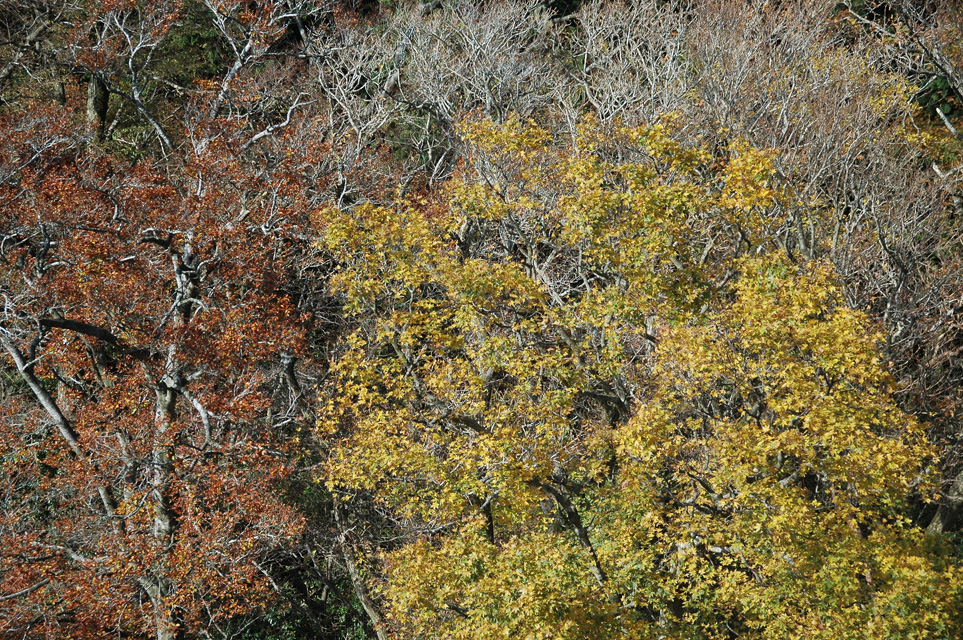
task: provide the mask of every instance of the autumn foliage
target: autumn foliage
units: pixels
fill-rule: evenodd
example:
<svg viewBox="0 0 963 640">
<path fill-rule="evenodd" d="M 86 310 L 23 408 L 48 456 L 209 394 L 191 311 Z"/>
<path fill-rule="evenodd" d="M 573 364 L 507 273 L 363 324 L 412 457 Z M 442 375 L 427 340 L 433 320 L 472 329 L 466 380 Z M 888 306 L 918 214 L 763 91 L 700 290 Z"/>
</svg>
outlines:
<svg viewBox="0 0 963 640">
<path fill-rule="evenodd" d="M 549 141 L 545 130 L 511 120 L 506 125 L 473 124 L 464 131 L 481 179 L 455 177 L 443 202 L 412 201 L 322 214 L 323 240 L 342 266 L 332 279 L 356 325 L 348 336 L 319 428 L 338 439 L 326 476 L 332 489 L 368 492 L 421 534 L 385 557 L 385 599 L 404 634 L 416 637 L 724 637 L 733 630 L 746 637 L 852 637 L 867 631 L 906 638 L 949 626 L 959 603 L 960 570 L 906 520 L 907 499 L 933 497 L 932 450 L 916 420 L 898 408 L 871 320 L 846 306 L 830 265 L 792 262 L 764 240 L 793 195 L 777 184 L 768 155 L 737 144 L 723 166 L 704 149 L 674 144 L 670 124 L 605 131 L 589 121 L 576 141 Z"/>
<path fill-rule="evenodd" d="M 959 43 L 963 17 L 951 2 L 651 2 L 192 0 L 153 1 L 0 2 L 0 616 L 0 638 L 478 638 L 608 639 L 956 638 L 963 634 L 963 461 L 958 448 L 963 382 L 961 211 L 963 75 Z"/>
</svg>

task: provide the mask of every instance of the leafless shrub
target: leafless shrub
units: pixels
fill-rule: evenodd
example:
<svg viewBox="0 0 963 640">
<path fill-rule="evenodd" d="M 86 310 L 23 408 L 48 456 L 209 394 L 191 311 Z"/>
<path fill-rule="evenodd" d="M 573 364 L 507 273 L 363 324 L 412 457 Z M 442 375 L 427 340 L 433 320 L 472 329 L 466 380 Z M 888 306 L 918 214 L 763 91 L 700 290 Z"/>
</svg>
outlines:
<svg viewBox="0 0 963 640">
<path fill-rule="evenodd" d="M 693 80 L 685 54 L 686 44 L 694 14 L 690 14 L 680 5 L 650 1 L 625 3 L 596 1 L 584 5 L 575 16 L 576 27 L 570 41 L 571 71 L 574 86 L 595 113 L 603 120 L 618 117 L 631 123 L 651 121 L 658 114 L 678 109 L 685 101 Z"/>
</svg>

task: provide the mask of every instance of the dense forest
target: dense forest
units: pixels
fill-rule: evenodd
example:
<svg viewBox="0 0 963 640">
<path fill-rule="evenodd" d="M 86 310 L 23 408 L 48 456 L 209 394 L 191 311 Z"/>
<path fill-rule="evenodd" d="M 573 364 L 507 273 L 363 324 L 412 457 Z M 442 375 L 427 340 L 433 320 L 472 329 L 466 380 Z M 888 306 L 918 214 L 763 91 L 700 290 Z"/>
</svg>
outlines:
<svg viewBox="0 0 963 640">
<path fill-rule="evenodd" d="M 951 639 L 963 637 L 963 8 L 953 0 L 430 0 L 0 0 L 0 638 L 304 639 Z"/>
</svg>

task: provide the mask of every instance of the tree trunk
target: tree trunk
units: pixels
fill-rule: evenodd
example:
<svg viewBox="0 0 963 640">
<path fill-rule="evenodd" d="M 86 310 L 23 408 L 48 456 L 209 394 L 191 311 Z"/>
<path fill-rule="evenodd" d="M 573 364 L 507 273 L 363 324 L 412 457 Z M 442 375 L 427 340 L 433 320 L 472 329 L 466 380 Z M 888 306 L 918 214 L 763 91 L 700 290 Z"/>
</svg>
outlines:
<svg viewBox="0 0 963 640">
<path fill-rule="evenodd" d="M 339 533 L 339 542 L 350 579 L 356 595 L 365 611 L 379 640 L 388 640 L 387 636 L 382 627 L 383 620 L 375 604 L 369 596 L 363 578 L 358 570 L 353 551 L 346 539 L 346 533 L 340 506 L 335 501 L 334 514 Z"/>
<path fill-rule="evenodd" d="M 933 519 L 925 531 L 930 535 L 939 535 L 945 532 L 953 531 L 958 526 L 960 519 L 960 511 L 963 506 L 963 471 L 956 476 L 952 485 L 942 501 Z"/>
<path fill-rule="evenodd" d="M 78 458 L 85 459 L 86 455 L 81 449 L 77 433 L 57 403 L 43 386 L 34 373 L 32 361 L 28 361 L 12 340 L 0 333 L 0 343 L 8 352 L 12 358 L 22 378 L 27 384 L 41 405 L 55 423 L 62 437 L 68 445 L 72 453 Z M 105 514 L 111 520 L 113 528 L 116 533 L 122 533 L 124 528 L 123 520 L 115 517 L 116 504 L 109 486 L 99 486 L 97 490 L 102 502 Z M 97 464 L 92 464 L 93 468 L 97 471 Z"/>
<path fill-rule="evenodd" d="M 63 78 L 58 76 L 54 81 L 53 90 L 53 98 L 60 106 L 65 106 L 67 102 L 66 93 L 66 86 Z"/>
<path fill-rule="evenodd" d="M 164 603 L 165 597 L 169 589 L 169 584 L 162 578 L 151 579 L 143 578 L 138 581 L 147 594 L 154 609 L 154 615 L 156 631 L 155 636 L 157 640 L 173 640 L 177 638 L 176 626 Z"/>
<path fill-rule="evenodd" d="M 152 456 L 152 496 L 154 501 L 155 513 L 153 535 L 157 542 L 163 546 L 170 544 L 174 528 L 174 520 L 169 502 L 169 496 L 173 465 L 169 430 L 173 422 L 176 399 L 176 389 L 162 381 L 156 387 L 157 402 L 155 416 L 155 429 Z"/>
<path fill-rule="evenodd" d="M 102 141 L 104 136 L 109 99 L 109 94 L 105 83 L 95 75 L 92 75 L 88 83 L 87 118 L 87 125 L 89 129 L 94 131 L 98 141 Z"/>
</svg>

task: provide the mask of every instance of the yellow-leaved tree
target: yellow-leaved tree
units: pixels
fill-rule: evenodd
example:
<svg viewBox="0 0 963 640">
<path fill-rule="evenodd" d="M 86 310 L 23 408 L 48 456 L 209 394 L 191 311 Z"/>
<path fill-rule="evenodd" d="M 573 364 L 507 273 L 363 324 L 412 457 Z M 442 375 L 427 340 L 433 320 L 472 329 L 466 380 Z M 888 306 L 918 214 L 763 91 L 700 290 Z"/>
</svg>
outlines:
<svg viewBox="0 0 963 640">
<path fill-rule="evenodd" d="M 333 357 L 318 428 L 330 451 L 322 479 L 347 503 L 365 498 L 394 526 L 376 558 L 376 589 L 386 613 L 384 629 L 405 638 L 950 638 L 959 634 L 963 586 L 959 561 L 939 539 L 926 539 L 908 517 L 910 503 L 928 497 L 931 451 L 916 423 L 895 405 L 874 329 L 865 316 L 847 307 L 831 268 L 821 263 L 801 264 L 776 247 L 790 213 L 805 208 L 774 177 L 769 154 L 737 142 L 724 149 L 682 147 L 673 134 L 682 124 L 669 117 L 653 127 L 623 128 L 584 122 L 575 140 L 555 139 L 529 122 L 471 122 L 462 129 L 470 160 L 441 196 L 400 198 L 392 207 L 363 204 L 318 215 L 320 243 L 339 265 L 332 282 L 352 328 Z"/>
</svg>

